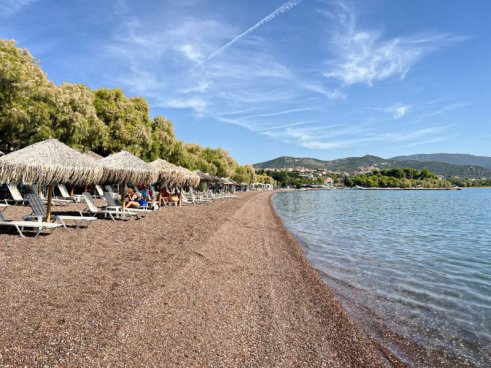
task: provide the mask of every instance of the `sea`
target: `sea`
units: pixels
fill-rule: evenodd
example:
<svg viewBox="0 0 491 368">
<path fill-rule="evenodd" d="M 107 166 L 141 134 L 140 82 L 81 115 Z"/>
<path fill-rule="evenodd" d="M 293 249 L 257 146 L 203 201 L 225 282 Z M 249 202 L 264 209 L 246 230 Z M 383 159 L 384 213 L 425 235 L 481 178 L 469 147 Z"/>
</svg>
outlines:
<svg viewBox="0 0 491 368">
<path fill-rule="evenodd" d="M 476 188 L 460 190 L 326 190 L 283 192 L 273 195 L 274 207 L 288 229 L 302 244 L 305 254 L 346 309 L 383 353 L 389 366 L 395 362 L 412 367 L 491 367 L 491 188 Z"/>
</svg>

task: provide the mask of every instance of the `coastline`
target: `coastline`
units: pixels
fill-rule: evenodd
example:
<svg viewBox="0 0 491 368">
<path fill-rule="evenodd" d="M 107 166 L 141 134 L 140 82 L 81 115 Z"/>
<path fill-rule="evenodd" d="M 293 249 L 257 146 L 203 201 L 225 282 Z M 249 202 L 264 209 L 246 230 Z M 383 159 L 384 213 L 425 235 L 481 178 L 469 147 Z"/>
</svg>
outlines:
<svg viewBox="0 0 491 368">
<path fill-rule="evenodd" d="M 300 245 L 275 212 L 271 199 L 272 192 L 245 193 L 239 198 L 196 207 L 165 208 L 140 221 L 122 222 L 99 221 L 87 230 L 63 230 L 35 239 L 21 239 L 11 235 L 0 233 L 0 267 L 3 277 L 0 283 L 0 307 L 4 312 L 0 318 L 0 361 L 1 365 L 117 366 L 165 365 L 170 366 L 287 366 L 376 367 L 387 365 L 380 352 L 352 320 L 305 256 Z M 21 211 L 7 214 L 12 217 L 23 215 Z"/>
</svg>

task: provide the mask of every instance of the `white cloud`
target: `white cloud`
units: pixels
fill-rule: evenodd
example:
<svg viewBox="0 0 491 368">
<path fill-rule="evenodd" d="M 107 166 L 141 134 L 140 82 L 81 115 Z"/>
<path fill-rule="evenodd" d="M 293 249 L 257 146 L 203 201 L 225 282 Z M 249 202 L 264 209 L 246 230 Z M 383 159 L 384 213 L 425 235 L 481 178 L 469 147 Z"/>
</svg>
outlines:
<svg viewBox="0 0 491 368">
<path fill-rule="evenodd" d="M 203 59 L 203 55 L 200 51 L 196 49 L 196 47 L 190 44 L 185 44 L 179 47 L 178 48 L 178 49 L 185 57 L 194 62 L 198 62 L 202 60 Z"/>
<path fill-rule="evenodd" d="M 347 98 L 347 96 L 342 92 L 338 89 L 328 89 L 324 88 L 321 84 L 313 82 L 303 82 L 301 85 L 307 90 L 320 94 L 326 97 L 330 100 L 343 100 Z"/>
<path fill-rule="evenodd" d="M 414 64 L 431 52 L 437 49 L 465 39 L 461 37 L 457 37 L 444 33 L 422 33 L 385 39 L 380 31 L 372 30 L 362 30 L 357 27 L 355 12 L 343 2 L 337 2 L 336 25 L 330 43 L 336 54 L 334 58 L 328 62 L 329 70 L 324 73 L 324 77 L 341 81 L 346 87 L 358 83 L 363 83 L 370 86 L 374 83 L 398 75 L 402 80 Z M 332 20 L 333 12 L 323 14 Z"/>
<path fill-rule="evenodd" d="M 158 106 L 168 108 L 190 108 L 200 113 L 204 111 L 207 106 L 208 105 L 206 101 L 200 98 L 193 97 L 188 99 L 175 99 L 163 100 L 158 102 Z"/>
<path fill-rule="evenodd" d="M 0 16 L 10 16 L 15 14 L 21 11 L 22 9 L 27 7 L 38 0 L 0 0 Z"/>
<path fill-rule="evenodd" d="M 349 85 L 356 83 L 371 83 L 395 75 L 403 75 L 414 62 L 424 55 L 428 46 L 440 39 L 417 36 L 384 40 L 379 33 L 357 30 L 354 13 L 342 6 L 342 12 L 331 12 L 338 24 L 334 40 L 338 54 L 330 63 L 331 69 L 326 72 L 324 64 L 296 70 L 288 63 L 289 58 L 275 52 L 276 39 L 269 41 L 260 37 L 239 37 L 236 25 L 204 15 L 197 18 L 184 10 L 182 14 L 168 13 L 154 21 L 128 16 L 115 31 L 113 41 L 106 49 L 107 64 L 120 63 L 111 78 L 123 85 L 129 92 L 141 94 L 148 98 L 152 106 L 167 108 L 192 110 L 198 117 L 212 118 L 225 124 L 232 124 L 275 140 L 311 149 L 328 150 L 378 144 L 414 144 L 426 140 L 438 139 L 439 127 L 407 131 L 403 135 L 388 131 L 370 115 L 361 117 L 355 111 L 364 110 L 364 106 L 353 106 L 347 95 Z M 414 109 L 409 104 L 397 103 L 390 106 L 375 108 L 399 120 Z M 351 120 L 349 124 L 327 123 L 314 118 L 323 112 L 334 120 Z M 227 47 L 229 39 L 237 39 L 231 49 Z M 339 107 L 344 105 L 354 108 L 348 112 Z M 226 45 L 228 50 L 215 57 L 218 52 L 223 51 Z M 322 78 L 323 73 L 330 79 Z M 161 27 L 162 22 L 169 27 Z"/>
<path fill-rule="evenodd" d="M 409 111 L 412 105 L 408 105 L 400 103 L 396 103 L 386 108 L 376 108 L 374 109 L 378 110 L 391 114 L 394 119 L 399 119 L 405 116 Z"/>
</svg>

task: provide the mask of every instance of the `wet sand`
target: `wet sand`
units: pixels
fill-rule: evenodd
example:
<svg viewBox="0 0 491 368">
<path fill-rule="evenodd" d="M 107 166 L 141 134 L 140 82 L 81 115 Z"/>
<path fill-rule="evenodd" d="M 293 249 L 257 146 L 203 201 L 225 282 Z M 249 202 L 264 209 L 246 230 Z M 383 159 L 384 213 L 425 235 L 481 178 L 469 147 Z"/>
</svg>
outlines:
<svg viewBox="0 0 491 368">
<path fill-rule="evenodd" d="M 379 352 L 350 318 L 305 258 L 297 242 L 285 229 L 275 214 L 270 201 L 271 193 L 245 193 L 240 199 L 219 201 L 210 205 L 164 208 L 149 215 L 144 220 L 122 221 L 99 220 L 87 229 L 72 230 L 58 229 L 52 235 L 26 239 L 0 231 L 0 366 L 89 366 L 276 367 L 379 367 L 385 364 Z M 25 208 L 8 208 L 6 218 L 18 218 L 29 211 Z M 58 206 L 54 210 L 67 210 Z"/>
</svg>

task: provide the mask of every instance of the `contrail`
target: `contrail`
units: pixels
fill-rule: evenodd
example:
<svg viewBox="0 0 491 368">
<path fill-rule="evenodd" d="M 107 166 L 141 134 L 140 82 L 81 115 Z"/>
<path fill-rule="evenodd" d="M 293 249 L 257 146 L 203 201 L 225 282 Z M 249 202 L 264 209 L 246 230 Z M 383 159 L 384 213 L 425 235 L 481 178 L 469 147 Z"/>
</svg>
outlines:
<svg viewBox="0 0 491 368">
<path fill-rule="evenodd" d="M 290 10 L 305 0 L 289 0 L 253 26 L 236 37 L 212 53 L 202 61 L 197 64 L 197 66 L 201 65 L 207 62 L 213 58 L 217 55 L 245 37 L 252 32 L 256 30 L 263 25 L 271 21 L 281 14 L 286 12 Z"/>
</svg>

